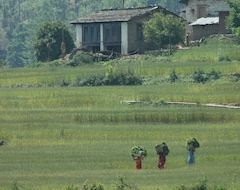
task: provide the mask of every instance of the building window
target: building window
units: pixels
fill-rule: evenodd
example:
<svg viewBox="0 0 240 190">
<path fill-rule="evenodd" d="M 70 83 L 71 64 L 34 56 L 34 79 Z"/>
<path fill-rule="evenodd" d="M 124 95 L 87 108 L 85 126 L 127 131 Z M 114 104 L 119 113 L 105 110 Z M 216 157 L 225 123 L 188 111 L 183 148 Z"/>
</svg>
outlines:
<svg viewBox="0 0 240 190">
<path fill-rule="evenodd" d="M 198 11 L 197 14 L 197 18 L 205 17 L 207 15 L 206 6 L 202 5 L 197 7 Z"/>
<path fill-rule="evenodd" d="M 84 25 L 83 28 L 83 42 L 88 43 L 99 43 L 100 41 L 100 25 L 98 24 L 86 24 L 88 25 Z"/>
<path fill-rule="evenodd" d="M 115 43 L 120 43 L 121 41 L 121 24 L 119 23 L 107 23 L 103 25 L 104 29 L 104 42 Z"/>
<path fill-rule="evenodd" d="M 136 30 L 137 34 L 137 40 L 142 41 L 143 41 L 143 24 L 142 23 L 138 23 L 136 27 L 137 32 Z"/>
</svg>

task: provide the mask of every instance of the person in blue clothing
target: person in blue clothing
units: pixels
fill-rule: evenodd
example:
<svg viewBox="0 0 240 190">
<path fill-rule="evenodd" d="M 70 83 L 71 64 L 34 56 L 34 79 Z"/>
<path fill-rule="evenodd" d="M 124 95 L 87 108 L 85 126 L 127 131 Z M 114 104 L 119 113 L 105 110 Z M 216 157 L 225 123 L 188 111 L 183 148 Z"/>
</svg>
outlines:
<svg viewBox="0 0 240 190">
<path fill-rule="evenodd" d="M 187 143 L 187 149 L 189 153 L 188 160 L 188 164 L 190 165 L 195 163 L 195 160 L 194 153 L 197 147 L 198 149 L 200 146 L 200 145 L 196 138 L 192 138 L 188 140 Z"/>
<path fill-rule="evenodd" d="M 195 159 L 194 155 L 195 149 L 192 147 L 187 147 L 187 149 L 189 153 L 188 160 L 188 164 L 190 165 L 195 163 Z"/>
</svg>

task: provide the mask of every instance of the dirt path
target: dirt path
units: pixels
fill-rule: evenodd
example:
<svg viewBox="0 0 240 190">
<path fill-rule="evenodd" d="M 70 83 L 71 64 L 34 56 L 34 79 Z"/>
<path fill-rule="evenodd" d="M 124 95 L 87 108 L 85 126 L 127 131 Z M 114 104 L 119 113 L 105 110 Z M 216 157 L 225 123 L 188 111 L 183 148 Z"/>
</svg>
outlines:
<svg viewBox="0 0 240 190">
<path fill-rule="evenodd" d="M 184 102 L 163 102 L 166 104 L 173 105 L 177 105 L 196 106 L 198 105 L 210 107 L 228 108 L 233 109 L 240 109 L 240 106 L 237 106 L 233 104 L 234 105 L 228 105 L 214 104 L 208 103 L 210 104 L 200 104 L 196 103 Z M 131 100 L 127 101 L 121 101 L 121 103 L 124 103 L 129 105 L 140 104 L 151 104 L 151 102 L 143 102 Z"/>
</svg>

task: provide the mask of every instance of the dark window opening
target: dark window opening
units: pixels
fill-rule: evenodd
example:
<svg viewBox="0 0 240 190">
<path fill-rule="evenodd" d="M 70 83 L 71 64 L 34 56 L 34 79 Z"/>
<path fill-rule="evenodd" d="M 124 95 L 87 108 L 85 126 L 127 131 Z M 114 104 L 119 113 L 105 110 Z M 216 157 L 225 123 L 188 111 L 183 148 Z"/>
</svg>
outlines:
<svg viewBox="0 0 240 190">
<path fill-rule="evenodd" d="M 111 46 L 107 46 L 106 48 L 109 52 L 110 51 L 121 53 L 121 46 L 119 45 L 109 45 Z"/>
<path fill-rule="evenodd" d="M 139 23 L 138 23 L 136 27 L 137 31 L 137 40 L 142 41 L 143 41 L 143 24 Z"/>
<path fill-rule="evenodd" d="M 120 43 L 121 41 L 121 24 L 119 23 L 106 23 L 108 24 L 104 24 L 104 42 L 115 43 Z"/>
<path fill-rule="evenodd" d="M 83 42 L 86 43 L 100 43 L 100 25 L 98 24 L 86 24 L 88 25 L 84 25 L 83 28 Z"/>
</svg>

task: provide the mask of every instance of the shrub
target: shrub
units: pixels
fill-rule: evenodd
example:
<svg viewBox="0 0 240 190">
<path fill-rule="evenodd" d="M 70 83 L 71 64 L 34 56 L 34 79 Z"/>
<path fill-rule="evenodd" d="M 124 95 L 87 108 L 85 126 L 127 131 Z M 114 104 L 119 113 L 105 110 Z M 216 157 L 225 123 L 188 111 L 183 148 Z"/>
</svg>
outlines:
<svg viewBox="0 0 240 190">
<path fill-rule="evenodd" d="M 209 79 L 211 79 L 216 80 L 220 78 L 220 73 L 213 70 L 207 75 L 209 75 Z"/>
<path fill-rule="evenodd" d="M 142 79 L 139 78 L 134 76 L 132 72 L 129 69 L 125 70 L 121 68 L 116 64 L 114 64 L 110 62 L 111 63 L 109 63 L 105 65 L 107 70 L 105 75 L 106 79 L 105 84 L 108 85 L 137 85 L 142 84 Z"/>
<path fill-rule="evenodd" d="M 169 81 L 171 82 L 175 82 L 178 78 L 178 77 L 175 72 L 175 70 L 173 70 L 169 77 Z"/>
<path fill-rule="evenodd" d="M 105 78 L 100 76 L 91 76 L 93 77 L 85 78 L 78 78 L 75 84 L 75 86 L 100 86 L 105 84 Z"/>
<path fill-rule="evenodd" d="M 11 185 L 11 190 L 19 190 L 24 189 L 18 184 L 17 180 L 13 180 L 12 184 Z"/>
<path fill-rule="evenodd" d="M 194 72 L 193 76 L 192 76 L 195 83 L 203 83 L 207 81 L 208 80 L 208 76 L 204 71 L 200 70 Z"/>
<path fill-rule="evenodd" d="M 138 188 L 132 185 L 127 184 L 124 179 L 123 177 L 119 177 L 119 181 L 120 181 L 116 186 L 116 190 L 138 190 Z"/>
<path fill-rule="evenodd" d="M 213 70 L 209 73 L 205 73 L 204 71 L 200 70 L 196 71 L 195 71 L 192 77 L 193 77 L 193 81 L 196 83 L 203 83 L 209 80 L 216 80 L 220 78 L 220 73 Z"/>
<path fill-rule="evenodd" d="M 222 55 L 218 57 L 218 61 L 231 61 L 231 58 L 227 55 L 223 56 L 225 55 Z"/>
<path fill-rule="evenodd" d="M 76 56 L 72 59 L 67 62 L 67 65 L 75 67 L 76 66 L 88 64 L 93 64 L 94 62 L 94 57 L 92 55 L 83 53 L 81 54 L 77 56 Z"/>
<path fill-rule="evenodd" d="M 2 67 L 6 65 L 8 63 L 4 60 L 0 59 L 0 67 Z"/>
<path fill-rule="evenodd" d="M 67 190 L 81 190 L 79 189 L 84 190 L 104 190 L 104 187 L 100 184 L 92 183 L 91 185 L 88 181 L 88 180 L 83 184 L 82 188 L 78 187 L 80 188 L 72 186 L 67 187 Z"/>
</svg>

